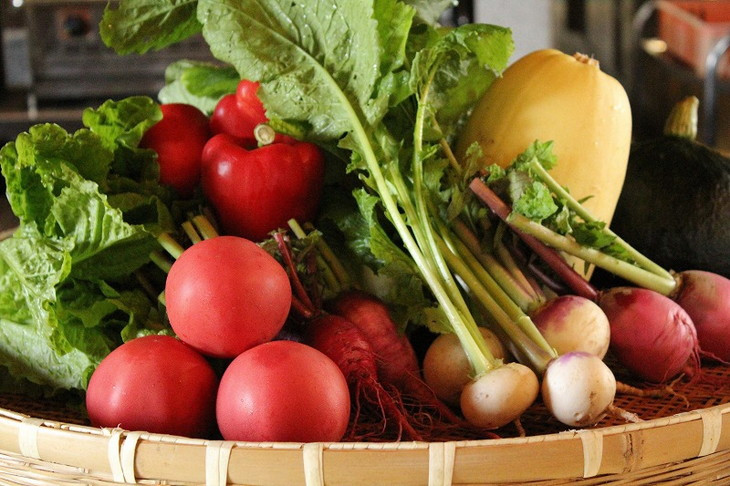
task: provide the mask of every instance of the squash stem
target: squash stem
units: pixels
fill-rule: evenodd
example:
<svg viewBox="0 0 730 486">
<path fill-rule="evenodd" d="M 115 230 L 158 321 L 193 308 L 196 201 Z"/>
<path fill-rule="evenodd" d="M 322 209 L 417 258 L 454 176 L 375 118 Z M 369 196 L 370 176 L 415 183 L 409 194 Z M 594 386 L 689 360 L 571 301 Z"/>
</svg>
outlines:
<svg viewBox="0 0 730 486">
<path fill-rule="evenodd" d="M 695 96 L 689 96 L 674 105 L 665 123 L 663 133 L 667 136 L 675 136 L 685 138 L 692 141 L 696 140 L 697 136 L 699 99 Z"/>
</svg>

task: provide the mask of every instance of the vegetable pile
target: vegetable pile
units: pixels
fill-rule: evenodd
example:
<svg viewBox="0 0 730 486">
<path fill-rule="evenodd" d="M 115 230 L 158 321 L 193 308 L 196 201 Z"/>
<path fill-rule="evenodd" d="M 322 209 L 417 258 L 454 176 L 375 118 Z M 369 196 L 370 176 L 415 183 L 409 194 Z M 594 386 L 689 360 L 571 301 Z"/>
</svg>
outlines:
<svg viewBox="0 0 730 486">
<path fill-rule="evenodd" d="M 507 67 L 513 48 L 510 29 L 482 23 L 444 29 L 435 21 L 450 2 L 198 0 L 191 2 L 128 0 L 106 10 L 99 29 L 106 43 L 121 54 L 159 49 L 201 32 L 219 63 L 180 61 L 170 66 L 158 102 L 142 96 L 110 101 L 83 113 L 84 128 L 72 134 L 53 124 L 36 125 L 0 150 L 8 199 L 21 224 L 0 246 L 0 278 L 5 290 L 0 301 L 0 363 L 9 370 L 2 390 L 51 394 L 69 390 L 84 398 L 91 423 L 181 435 L 255 441 L 418 440 L 495 436 L 539 402 L 565 427 L 593 427 L 609 414 L 633 419 L 613 404 L 619 385 L 605 358 L 612 357 L 640 380 L 663 384 L 684 374 L 698 379 L 703 358 L 727 362 L 729 316 L 730 286 L 726 278 L 700 270 L 674 275 L 628 245 L 608 227 L 622 181 L 632 131 L 622 88 L 593 64 L 551 50 Z M 546 129 L 561 125 L 515 100 L 526 79 L 560 71 L 565 65 L 596 81 L 576 112 L 569 115 L 585 136 L 564 137 Z M 636 284 L 600 290 L 587 280 L 592 264 Z M 609 156 L 615 183 L 604 187 L 579 180 L 595 174 L 589 164 L 606 165 Z M 565 160 L 572 182 L 556 182 L 550 172 Z M 564 93 L 541 92 L 534 102 L 565 103 Z M 723 348 L 702 340 L 702 334 L 725 335 Z M 607 131 L 586 119 L 595 116 L 614 125 Z M 602 217 L 588 212 L 593 195 Z M 497 127 L 495 139 L 479 128 Z"/>
</svg>

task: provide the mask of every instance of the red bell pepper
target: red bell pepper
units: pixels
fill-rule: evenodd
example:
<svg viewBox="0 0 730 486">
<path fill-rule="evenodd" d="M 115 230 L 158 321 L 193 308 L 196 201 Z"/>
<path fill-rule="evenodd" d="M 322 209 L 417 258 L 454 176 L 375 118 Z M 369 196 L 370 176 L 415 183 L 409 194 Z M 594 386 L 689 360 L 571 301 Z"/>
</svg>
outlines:
<svg viewBox="0 0 730 486">
<path fill-rule="evenodd" d="M 275 143 L 252 149 L 247 148 L 233 136 L 226 134 L 219 134 L 212 137 L 204 147 L 202 158 L 201 182 L 204 193 L 215 209 L 219 220 L 225 233 L 244 237 L 256 241 L 264 240 L 270 232 L 287 225 L 287 221 L 292 218 L 302 221 L 310 221 L 316 216 L 324 180 L 324 157 L 322 151 L 315 145 L 307 142 Z"/>
<path fill-rule="evenodd" d="M 264 107 L 257 94 L 260 83 L 243 79 L 239 82 L 236 92 L 222 97 L 211 114 L 210 127 L 213 134 L 226 133 L 238 139 L 246 146 L 256 146 L 257 142 L 254 133 L 256 126 L 268 122 Z M 275 142 L 292 142 L 293 139 L 283 134 L 276 134 Z"/>
</svg>

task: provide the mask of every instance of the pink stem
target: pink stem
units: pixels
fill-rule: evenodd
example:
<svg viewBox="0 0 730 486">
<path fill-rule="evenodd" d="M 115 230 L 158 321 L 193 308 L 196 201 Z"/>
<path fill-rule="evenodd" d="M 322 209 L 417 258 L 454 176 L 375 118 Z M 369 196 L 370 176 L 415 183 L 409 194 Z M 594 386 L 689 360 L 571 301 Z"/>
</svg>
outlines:
<svg viewBox="0 0 730 486">
<path fill-rule="evenodd" d="M 509 223 L 508 218 L 512 209 L 503 201 L 482 181 L 478 178 L 474 178 L 468 186 L 482 202 L 514 231 L 552 270 L 556 272 L 565 283 L 578 295 L 594 301 L 598 298 L 598 291 L 569 265 L 565 261 L 555 250 L 549 247 L 531 235 L 526 234 L 519 230 Z"/>
<path fill-rule="evenodd" d="M 313 311 L 316 309 L 314 304 L 309 296 L 300 279 L 289 248 L 282 233 L 276 232 L 273 236 L 277 244 L 285 265 L 289 271 L 291 284 L 292 284 L 294 296 L 298 297 L 301 303 L 309 309 Z"/>
</svg>

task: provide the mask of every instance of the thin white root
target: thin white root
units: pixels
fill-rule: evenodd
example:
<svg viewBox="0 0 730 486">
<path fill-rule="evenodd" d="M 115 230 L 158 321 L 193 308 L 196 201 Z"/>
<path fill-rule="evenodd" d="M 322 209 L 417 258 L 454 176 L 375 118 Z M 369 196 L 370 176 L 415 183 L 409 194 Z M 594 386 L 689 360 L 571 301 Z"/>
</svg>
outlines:
<svg viewBox="0 0 730 486">
<path fill-rule="evenodd" d="M 606 412 L 612 416 L 620 418 L 630 423 L 637 423 L 645 421 L 636 414 L 628 411 L 622 408 L 616 406 L 612 404 L 607 408 Z"/>
</svg>

